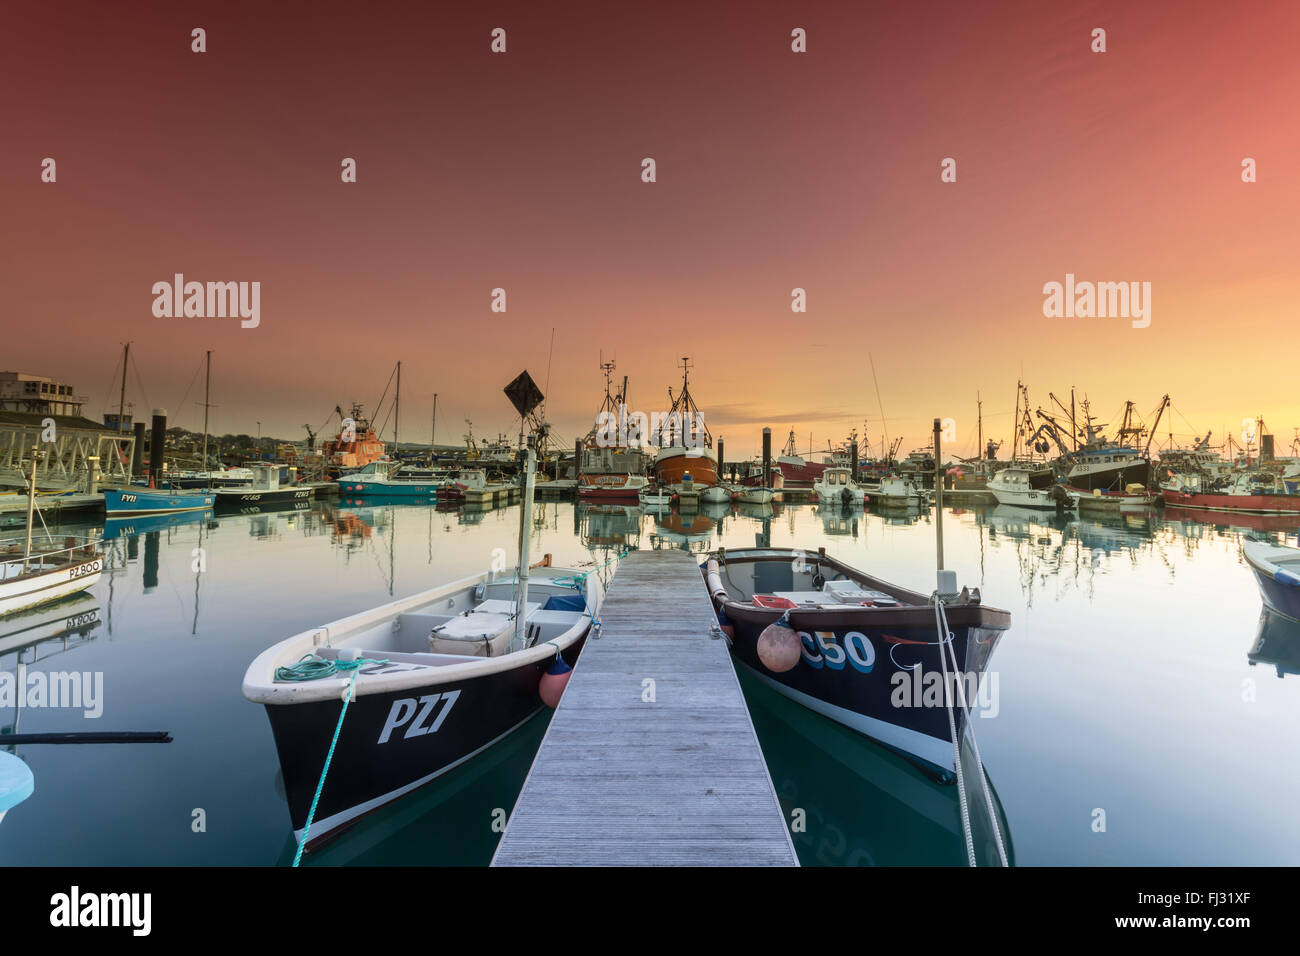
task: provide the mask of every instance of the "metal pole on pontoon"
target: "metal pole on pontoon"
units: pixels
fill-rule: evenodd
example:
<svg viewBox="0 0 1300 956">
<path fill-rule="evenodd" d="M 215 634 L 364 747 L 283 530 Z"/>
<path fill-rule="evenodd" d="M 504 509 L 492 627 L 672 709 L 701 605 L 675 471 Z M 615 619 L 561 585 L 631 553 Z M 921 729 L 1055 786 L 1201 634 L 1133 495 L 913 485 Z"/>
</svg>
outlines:
<svg viewBox="0 0 1300 956">
<path fill-rule="evenodd" d="M 933 421 L 933 439 L 935 470 L 934 479 L 936 512 L 937 570 L 944 571 L 944 557 L 942 517 L 943 499 L 943 479 L 941 459 L 941 421 L 936 417 Z"/>
<path fill-rule="evenodd" d="M 514 633 L 511 650 L 522 649 L 525 636 L 526 624 L 525 620 L 528 594 L 530 553 L 530 521 L 534 492 L 534 470 L 535 464 L 534 437 L 529 435 L 527 446 L 520 452 L 524 460 L 523 488 L 520 512 L 519 547 L 518 552 L 518 576 Z"/>
</svg>

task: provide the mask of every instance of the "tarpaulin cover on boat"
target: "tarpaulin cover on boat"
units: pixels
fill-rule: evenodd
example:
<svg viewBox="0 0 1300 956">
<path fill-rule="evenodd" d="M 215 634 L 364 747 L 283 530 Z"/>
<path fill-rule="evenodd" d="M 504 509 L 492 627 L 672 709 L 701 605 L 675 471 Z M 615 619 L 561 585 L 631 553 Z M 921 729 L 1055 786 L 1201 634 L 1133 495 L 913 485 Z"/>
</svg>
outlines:
<svg viewBox="0 0 1300 956">
<path fill-rule="evenodd" d="M 580 592 L 570 595 L 550 595 L 542 610 L 553 611 L 586 611 L 586 599 Z"/>
</svg>

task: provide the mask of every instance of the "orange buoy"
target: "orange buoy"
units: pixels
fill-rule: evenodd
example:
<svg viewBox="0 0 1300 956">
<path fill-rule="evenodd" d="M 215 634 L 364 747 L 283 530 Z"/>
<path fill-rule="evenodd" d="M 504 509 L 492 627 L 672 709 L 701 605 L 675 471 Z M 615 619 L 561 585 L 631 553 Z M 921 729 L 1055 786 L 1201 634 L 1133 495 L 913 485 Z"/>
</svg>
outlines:
<svg viewBox="0 0 1300 956">
<path fill-rule="evenodd" d="M 802 646 L 800 638 L 787 622 L 784 615 L 780 619 L 767 626 L 760 635 L 757 642 L 757 652 L 760 660 L 767 669 L 775 673 L 782 673 L 794 668 L 802 656 Z"/>
<path fill-rule="evenodd" d="M 552 709 L 556 709 L 572 673 L 572 668 L 558 655 L 540 679 L 538 691 L 543 703 Z"/>
</svg>

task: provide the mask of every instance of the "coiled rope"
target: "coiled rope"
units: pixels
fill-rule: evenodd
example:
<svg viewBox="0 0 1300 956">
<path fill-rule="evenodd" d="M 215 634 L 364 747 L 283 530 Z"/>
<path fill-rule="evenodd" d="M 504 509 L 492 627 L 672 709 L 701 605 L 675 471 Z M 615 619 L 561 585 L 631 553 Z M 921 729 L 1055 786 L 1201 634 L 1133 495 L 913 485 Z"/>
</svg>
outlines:
<svg viewBox="0 0 1300 956">
<path fill-rule="evenodd" d="M 315 658 L 312 654 L 307 654 L 296 664 L 277 668 L 275 674 L 276 680 L 297 682 L 322 679 L 341 672 L 350 673 L 351 677 L 343 698 L 343 705 L 308 814 L 302 837 L 295 854 L 292 867 L 299 867 L 319 801 L 356 683 L 357 675 L 361 667 L 370 664 L 385 664 L 389 661 L 360 658 L 353 660 L 336 660 Z"/>
<path fill-rule="evenodd" d="M 982 789 L 1001 863 L 1006 868 L 1009 864 L 1001 831 L 991 794 L 987 774 L 983 765 L 965 693 L 964 683 L 953 645 L 953 635 L 948 625 L 945 607 L 939 593 L 932 594 L 936 612 L 936 625 L 939 633 L 940 652 L 950 730 L 954 746 L 954 757 L 961 815 L 969 865 L 977 867 L 960 753 L 960 739 L 957 733 L 951 699 L 946 690 L 948 683 L 948 655 L 951 655 L 957 701 L 965 720 L 965 729 L 969 734 Z"/>
</svg>

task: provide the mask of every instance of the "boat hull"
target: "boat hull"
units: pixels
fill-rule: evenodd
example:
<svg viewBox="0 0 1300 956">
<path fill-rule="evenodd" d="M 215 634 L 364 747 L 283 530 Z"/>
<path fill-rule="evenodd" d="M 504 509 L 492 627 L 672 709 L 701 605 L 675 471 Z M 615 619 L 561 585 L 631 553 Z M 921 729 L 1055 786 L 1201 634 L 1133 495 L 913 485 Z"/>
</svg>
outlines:
<svg viewBox="0 0 1300 956">
<path fill-rule="evenodd" d="M 622 475 L 584 475 L 579 478 L 578 489 L 578 497 L 584 500 L 633 502 L 638 500 L 641 490 L 648 485 L 648 479 L 640 476 Z"/>
<path fill-rule="evenodd" d="M 174 513 L 212 509 L 216 499 L 215 493 L 175 492 L 153 489 L 129 490 L 108 489 L 104 491 L 106 512 L 109 517 L 140 514 Z"/>
<path fill-rule="evenodd" d="M 1280 495 L 1235 495 L 1204 493 L 1188 493 L 1170 489 L 1163 489 L 1162 494 L 1166 505 L 1186 509 L 1264 515 L 1281 515 L 1300 514 L 1300 496 Z"/>
<path fill-rule="evenodd" d="M 946 777 L 955 771 L 947 701 L 952 701 L 959 733 L 964 732 L 965 721 L 952 682 L 952 664 L 946 700 L 934 609 L 924 604 L 925 595 L 905 594 L 910 606 L 868 608 L 851 604 L 829 609 L 790 609 L 787 618 L 802 643 L 800 659 L 789 671 L 773 672 L 759 659 L 758 642 L 764 630 L 788 612 L 734 601 L 709 563 L 708 584 L 721 621 L 732 629 L 730 648 L 735 659 L 772 688 L 804 706 L 900 752 Z M 1011 625 L 1008 612 L 979 605 L 952 605 L 947 608 L 947 620 L 968 703 L 974 713 L 987 666 L 1002 633 Z M 791 580 L 789 550 L 778 560 L 765 558 L 755 574 L 774 592 Z M 833 575 L 846 577 L 851 569 L 822 557 L 822 570 L 828 580 Z M 737 566 L 748 562 L 727 555 L 728 579 L 734 579 Z M 888 586 L 860 575 L 871 585 Z"/>
<path fill-rule="evenodd" d="M 440 486 L 434 482 L 377 481 L 368 479 L 344 477 L 338 480 L 341 495 L 354 497 L 362 496 L 406 497 L 428 499 L 436 497 L 440 492 Z"/>
<path fill-rule="evenodd" d="M 804 654 L 792 670 L 776 674 L 764 666 L 758 656 L 757 641 L 770 620 L 736 620 L 729 608 L 726 615 L 736 630 L 731 650 L 735 659 L 772 688 L 804 706 L 942 772 L 953 771 L 953 753 L 946 706 L 938 705 L 926 705 L 926 681 L 941 687 L 942 669 L 934 627 L 905 629 L 850 626 L 815 632 L 799 631 Z M 975 690 L 1000 632 L 981 628 L 953 627 L 954 645 L 961 670 L 977 675 L 963 686 L 968 694 Z M 955 708 L 959 731 L 965 727 L 960 708 Z"/>
<path fill-rule="evenodd" d="M 662 487 L 677 487 L 682 485 L 687 475 L 690 475 L 692 485 L 698 489 L 719 483 L 716 458 L 709 449 L 700 449 L 671 449 L 660 452 L 654 467 L 656 484 Z"/>
<path fill-rule="evenodd" d="M 457 767 L 516 730 L 542 707 L 537 688 L 549 662 L 544 660 L 453 682 L 438 682 L 358 697 L 349 704 L 307 842 L 312 847 L 373 811 Z M 295 839 L 302 841 L 307 817 L 340 715 L 341 699 L 302 703 L 265 705 L 277 748 Z M 575 663 L 586 635 L 567 647 L 563 655 L 570 664 Z M 389 725 L 405 715 L 396 727 Z"/>
<path fill-rule="evenodd" d="M 101 554 L 92 558 L 14 577 L 7 577 L 0 582 L 0 616 L 35 607 L 58 600 L 89 588 L 99 581 L 104 567 L 104 560 Z"/>
<path fill-rule="evenodd" d="M 309 502 L 314 497 L 314 488 L 291 488 L 262 491 L 238 490 L 217 490 L 216 495 L 216 508 L 223 513 L 261 508 L 282 508 L 296 504 Z"/>
</svg>

